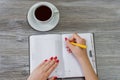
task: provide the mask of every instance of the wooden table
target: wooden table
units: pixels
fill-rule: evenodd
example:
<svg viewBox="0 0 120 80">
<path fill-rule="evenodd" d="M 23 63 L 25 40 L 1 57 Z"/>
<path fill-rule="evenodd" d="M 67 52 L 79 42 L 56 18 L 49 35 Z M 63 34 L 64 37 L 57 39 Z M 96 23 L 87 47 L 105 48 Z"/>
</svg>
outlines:
<svg viewBox="0 0 120 80">
<path fill-rule="evenodd" d="M 60 11 L 60 19 L 59 23 L 56 28 L 51 31 L 47 32 L 39 32 L 34 30 L 28 25 L 26 17 L 28 9 L 35 3 L 40 1 L 38 0 L 0 0 L 0 80 L 26 80 L 29 74 L 29 63 L 28 42 L 28 36 L 31 35 L 35 34 L 54 33 L 75 32 L 94 32 L 95 34 L 96 55 L 97 57 L 98 75 L 100 80 L 119 80 L 120 78 L 120 0 L 46 0 L 57 6 L 57 7 Z M 77 79 L 72 79 L 75 80 Z"/>
</svg>

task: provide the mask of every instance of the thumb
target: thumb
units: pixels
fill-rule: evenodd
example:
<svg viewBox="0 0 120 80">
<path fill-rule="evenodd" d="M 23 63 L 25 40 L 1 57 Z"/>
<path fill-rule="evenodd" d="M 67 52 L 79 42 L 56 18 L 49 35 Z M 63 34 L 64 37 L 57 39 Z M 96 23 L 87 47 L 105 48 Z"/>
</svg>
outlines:
<svg viewBox="0 0 120 80">
<path fill-rule="evenodd" d="M 57 80 L 57 77 L 55 76 L 48 79 L 49 80 Z"/>
<path fill-rule="evenodd" d="M 71 44 L 69 40 L 68 41 L 67 39 L 66 44 L 72 51 L 73 49 L 75 47 Z"/>
</svg>

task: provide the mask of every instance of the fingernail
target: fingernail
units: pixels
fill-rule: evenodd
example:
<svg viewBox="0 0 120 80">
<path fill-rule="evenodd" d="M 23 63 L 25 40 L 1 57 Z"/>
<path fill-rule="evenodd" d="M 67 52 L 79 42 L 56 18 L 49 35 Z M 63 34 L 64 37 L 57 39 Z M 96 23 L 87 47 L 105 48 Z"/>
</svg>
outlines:
<svg viewBox="0 0 120 80">
<path fill-rule="evenodd" d="M 72 53 L 71 49 L 69 52 Z"/>
<path fill-rule="evenodd" d="M 59 63 L 59 60 L 56 60 L 57 63 Z"/>
<path fill-rule="evenodd" d="M 67 49 L 67 52 L 69 53 L 73 52 L 69 49 Z"/>
<path fill-rule="evenodd" d="M 55 56 L 54 58 L 56 61 L 57 57 L 57 56 Z"/>
<path fill-rule="evenodd" d="M 55 76 L 54 79 L 57 79 L 57 76 Z"/>
<path fill-rule="evenodd" d="M 53 57 L 51 57 L 50 60 L 53 60 Z"/>
<path fill-rule="evenodd" d="M 47 60 L 47 59 L 43 61 L 45 62 L 49 61 Z"/>
<path fill-rule="evenodd" d="M 67 45 L 66 48 L 69 48 Z"/>
<path fill-rule="evenodd" d="M 71 51 L 71 49 L 67 49 L 70 51 Z"/>
<path fill-rule="evenodd" d="M 72 53 L 71 49 L 70 52 L 71 53 Z"/>
<path fill-rule="evenodd" d="M 66 42 L 68 40 L 66 36 L 65 39 Z"/>
</svg>

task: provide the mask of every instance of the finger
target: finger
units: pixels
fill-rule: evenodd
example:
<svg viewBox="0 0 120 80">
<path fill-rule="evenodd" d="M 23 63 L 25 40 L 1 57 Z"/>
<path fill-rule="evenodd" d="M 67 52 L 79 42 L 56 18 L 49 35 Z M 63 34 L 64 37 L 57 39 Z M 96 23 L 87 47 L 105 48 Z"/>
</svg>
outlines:
<svg viewBox="0 0 120 80">
<path fill-rule="evenodd" d="M 74 33 L 73 36 L 78 44 L 80 41 L 81 40 L 83 39 L 76 33 Z"/>
<path fill-rule="evenodd" d="M 84 45 L 86 45 L 86 40 L 82 38 L 81 43 Z"/>
<path fill-rule="evenodd" d="M 82 38 L 76 33 L 73 34 L 74 38 Z"/>
<path fill-rule="evenodd" d="M 68 49 L 69 53 L 72 53 L 71 49 Z"/>
<path fill-rule="evenodd" d="M 67 39 L 66 44 L 71 50 L 74 48 L 74 44 L 73 46 Z"/>
<path fill-rule="evenodd" d="M 67 52 L 69 53 L 73 53 L 72 52 L 70 48 L 67 48 Z"/>
<path fill-rule="evenodd" d="M 55 61 L 57 58 L 57 56 L 53 57 L 52 57 L 48 60 L 47 61 L 45 60 L 46 63 L 42 66 L 42 69 L 46 67 L 51 61 L 52 60 L 54 59 Z"/>
<path fill-rule="evenodd" d="M 57 76 L 55 76 L 48 79 L 49 80 L 56 80 L 57 78 Z"/>
<path fill-rule="evenodd" d="M 47 79 L 50 80 L 55 80 L 54 77 L 49 78 L 51 79 Z"/>
<path fill-rule="evenodd" d="M 57 66 L 59 62 L 59 60 L 56 60 L 55 64 L 51 66 L 47 72 L 48 75 L 52 73 L 53 71 Z"/>
<path fill-rule="evenodd" d="M 85 39 L 80 37 L 76 32 L 74 35 L 75 39 L 76 37 L 77 42 L 82 44 L 86 44 L 86 40 Z"/>
<path fill-rule="evenodd" d="M 73 34 L 73 36 L 69 39 L 72 40 L 74 39 L 74 42 L 82 44 L 86 45 L 84 44 L 86 44 L 86 40 L 85 39 L 80 37 L 77 33 Z"/>
<path fill-rule="evenodd" d="M 44 67 L 44 65 L 48 60 L 47 59 L 45 60 L 37 66 L 37 68 L 41 68 L 43 65 Z"/>
<path fill-rule="evenodd" d="M 81 43 L 79 42 L 83 39 L 76 33 L 74 33 L 72 37 L 71 36 L 70 41 L 76 42 L 77 43 Z"/>
<path fill-rule="evenodd" d="M 75 37 L 74 39 L 73 34 L 69 39 L 69 41 L 75 42 Z"/>
<path fill-rule="evenodd" d="M 70 40 L 68 41 L 73 41 L 74 43 L 74 39 L 71 38 L 73 37 L 69 38 L 65 37 L 65 41 Z"/>
<path fill-rule="evenodd" d="M 48 60 L 40 67 L 42 68 L 40 68 L 43 72 L 44 70 L 44 68 L 52 61 Z"/>
<path fill-rule="evenodd" d="M 43 69 L 45 72 L 48 71 L 51 66 L 54 65 L 56 60 L 52 58 L 51 57 L 50 61 Z"/>
</svg>

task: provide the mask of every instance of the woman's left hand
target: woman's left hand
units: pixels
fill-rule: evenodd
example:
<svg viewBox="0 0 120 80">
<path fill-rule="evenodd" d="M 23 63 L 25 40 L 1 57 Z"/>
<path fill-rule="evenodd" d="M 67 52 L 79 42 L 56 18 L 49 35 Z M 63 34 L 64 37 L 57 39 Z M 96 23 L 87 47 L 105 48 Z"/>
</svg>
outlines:
<svg viewBox="0 0 120 80">
<path fill-rule="evenodd" d="M 49 76 L 57 66 L 59 62 L 60 61 L 56 58 L 58 57 L 52 57 L 48 60 L 44 60 L 32 73 L 27 80 L 47 80 Z M 49 79 L 50 80 L 56 80 L 57 78 L 58 77 L 54 76 Z"/>
</svg>

